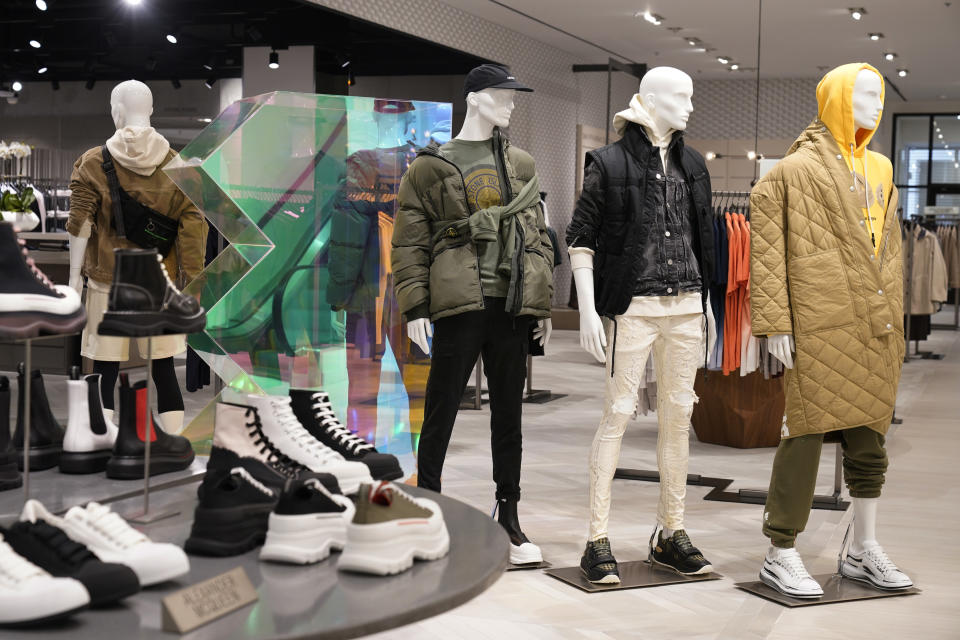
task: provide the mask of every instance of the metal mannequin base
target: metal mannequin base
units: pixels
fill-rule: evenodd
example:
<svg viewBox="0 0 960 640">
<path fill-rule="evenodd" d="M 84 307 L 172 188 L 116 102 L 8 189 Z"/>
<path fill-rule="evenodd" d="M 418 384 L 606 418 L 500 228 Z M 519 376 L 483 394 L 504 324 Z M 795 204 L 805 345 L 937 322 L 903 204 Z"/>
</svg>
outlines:
<svg viewBox="0 0 960 640">
<path fill-rule="evenodd" d="M 824 595 L 818 598 L 809 599 L 795 598 L 781 593 L 758 580 L 750 582 L 735 583 L 734 587 L 789 608 L 831 604 L 860 600 L 895 597 L 922 593 L 920 589 L 913 587 L 907 589 L 886 591 L 875 588 L 865 583 L 843 577 L 837 574 L 821 574 L 812 576 L 823 588 Z"/>
<path fill-rule="evenodd" d="M 621 580 L 620 584 L 593 584 L 586 579 L 579 566 L 558 568 L 545 571 L 546 574 L 588 593 L 663 586 L 675 584 L 709 581 L 724 578 L 721 574 L 715 572 L 709 574 L 693 576 L 684 576 L 667 569 L 653 565 L 646 561 L 619 562 L 619 571 Z"/>
</svg>

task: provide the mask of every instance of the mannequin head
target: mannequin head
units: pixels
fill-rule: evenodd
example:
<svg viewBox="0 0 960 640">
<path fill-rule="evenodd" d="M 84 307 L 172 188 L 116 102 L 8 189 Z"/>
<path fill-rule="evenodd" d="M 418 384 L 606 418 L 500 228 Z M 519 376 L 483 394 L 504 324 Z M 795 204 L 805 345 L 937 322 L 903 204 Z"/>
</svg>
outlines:
<svg viewBox="0 0 960 640">
<path fill-rule="evenodd" d="M 134 80 L 128 80 L 119 84 L 112 90 L 110 102 L 111 106 L 111 115 L 118 130 L 127 127 L 150 127 L 150 117 L 153 111 L 153 99 L 151 91 L 144 83 Z"/>
<path fill-rule="evenodd" d="M 510 117 L 514 108 L 515 89 L 488 88 L 476 92 L 471 92 L 466 96 L 467 108 L 466 119 L 478 119 L 492 128 L 494 126 L 503 128 L 509 126 Z"/>
<path fill-rule="evenodd" d="M 883 90 L 881 78 L 877 73 L 869 69 L 861 69 L 857 74 L 853 90 L 852 103 L 854 123 L 858 129 L 874 130 L 877 126 L 883 109 Z"/>
<path fill-rule="evenodd" d="M 647 72 L 641 80 L 639 92 L 643 105 L 654 120 L 657 129 L 661 134 L 671 129 L 685 131 L 688 118 L 693 109 L 691 98 L 693 91 L 692 80 L 689 75 L 678 69 L 670 67 L 655 67 Z"/>
</svg>

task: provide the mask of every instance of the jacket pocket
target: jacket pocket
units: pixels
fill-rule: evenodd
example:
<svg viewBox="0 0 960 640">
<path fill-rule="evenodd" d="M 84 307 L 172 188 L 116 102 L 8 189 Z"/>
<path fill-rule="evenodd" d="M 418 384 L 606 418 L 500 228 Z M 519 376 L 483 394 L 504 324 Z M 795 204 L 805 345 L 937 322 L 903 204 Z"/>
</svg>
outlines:
<svg viewBox="0 0 960 640">
<path fill-rule="evenodd" d="M 525 248 L 523 258 L 524 264 L 522 302 L 522 307 L 542 311 L 548 314 L 551 308 L 553 285 L 552 270 L 549 266 L 553 263 L 541 250 L 534 248 Z"/>
<path fill-rule="evenodd" d="M 432 315 L 467 305 L 480 303 L 482 299 L 477 260 L 473 245 L 467 237 L 445 239 L 435 245 L 430 271 L 430 311 Z"/>
<path fill-rule="evenodd" d="M 790 301 L 793 311 L 795 330 L 798 334 L 807 334 L 851 325 L 856 322 L 851 296 L 844 268 L 837 248 L 823 252 L 804 256 L 790 258 L 788 265 L 788 274 Z"/>
</svg>

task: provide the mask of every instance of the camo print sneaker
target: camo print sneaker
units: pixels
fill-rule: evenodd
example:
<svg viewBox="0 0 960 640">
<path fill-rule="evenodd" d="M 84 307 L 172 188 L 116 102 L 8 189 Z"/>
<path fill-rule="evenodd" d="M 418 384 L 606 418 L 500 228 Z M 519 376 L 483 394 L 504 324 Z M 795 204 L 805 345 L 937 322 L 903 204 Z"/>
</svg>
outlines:
<svg viewBox="0 0 960 640">
<path fill-rule="evenodd" d="M 651 562 L 671 569 L 682 575 L 701 575 L 713 572 L 713 566 L 705 558 L 698 548 L 693 546 L 686 532 L 682 530 L 677 530 L 668 538 L 664 539 L 662 530 L 659 532 L 656 545 L 651 549 L 649 558 Z"/>
<path fill-rule="evenodd" d="M 594 541 L 588 541 L 580 563 L 581 570 L 589 582 L 597 584 L 620 584 L 620 578 L 617 563 L 611 551 L 609 539 L 605 537 Z"/>
</svg>

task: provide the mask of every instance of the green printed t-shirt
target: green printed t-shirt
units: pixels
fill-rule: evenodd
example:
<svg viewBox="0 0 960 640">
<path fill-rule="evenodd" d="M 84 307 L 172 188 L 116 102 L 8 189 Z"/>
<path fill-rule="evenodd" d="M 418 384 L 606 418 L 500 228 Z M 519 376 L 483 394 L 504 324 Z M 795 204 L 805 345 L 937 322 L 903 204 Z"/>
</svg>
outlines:
<svg viewBox="0 0 960 640">
<path fill-rule="evenodd" d="M 440 147 L 445 156 L 459 168 L 464 178 L 466 199 L 471 213 L 490 207 L 504 204 L 500 181 L 493 152 L 492 139 L 473 141 L 453 139 Z M 509 279 L 497 273 L 497 267 L 499 260 L 500 245 L 499 241 L 476 243 L 478 255 L 481 281 L 484 297 L 506 297 L 509 285 Z"/>
</svg>

